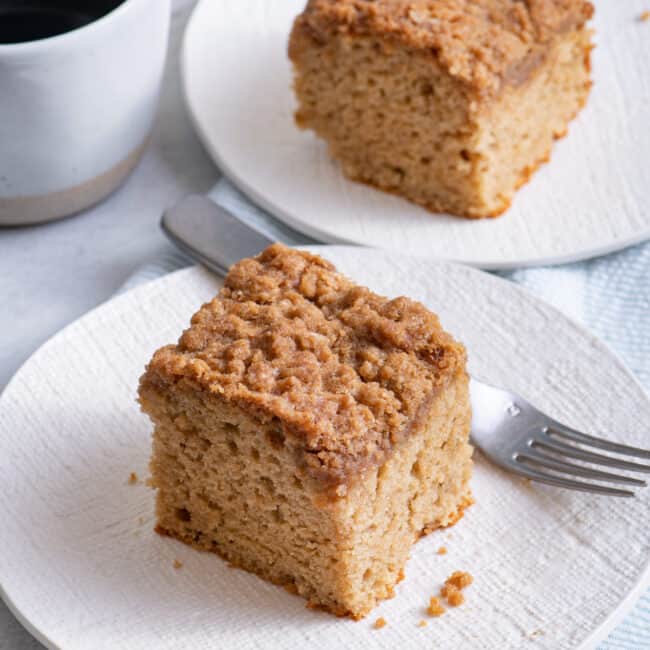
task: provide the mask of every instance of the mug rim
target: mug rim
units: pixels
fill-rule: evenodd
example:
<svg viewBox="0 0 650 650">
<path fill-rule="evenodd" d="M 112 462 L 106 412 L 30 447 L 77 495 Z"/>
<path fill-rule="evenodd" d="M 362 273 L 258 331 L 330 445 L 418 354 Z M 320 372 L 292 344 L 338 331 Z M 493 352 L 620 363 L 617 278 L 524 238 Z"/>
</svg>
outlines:
<svg viewBox="0 0 650 650">
<path fill-rule="evenodd" d="M 41 49 L 47 47 L 53 47 L 62 46 L 78 41 L 86 36 L 88 33 L 92 33 L 101 28 L 109 21 L 118 17 L 128 11 L 132 6 L 147 0 L 121 0 L 119 4 L 107 13 L 94 20 L 89 23 L 65 32 L 48 37 L 27 41 L 23 41 L 16 43 L 0 43 L 0 56 L 16 54 L 17 55 L 30 54 L 35 53 Z"/>
</svg>

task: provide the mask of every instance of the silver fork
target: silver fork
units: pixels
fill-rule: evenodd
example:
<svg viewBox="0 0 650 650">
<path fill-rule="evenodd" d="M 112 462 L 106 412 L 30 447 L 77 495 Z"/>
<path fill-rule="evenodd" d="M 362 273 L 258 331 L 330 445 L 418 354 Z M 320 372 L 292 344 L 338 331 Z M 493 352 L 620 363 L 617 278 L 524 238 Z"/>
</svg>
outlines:
<svg viewBox="0 0 650 650">
<path fill-rule="evenodd" d="M 473 412 L 472 429 L 472 441 L 496 464 L 509 471 L 530 479 L 564 488 L 613 496 L 632 497 L 634 491 L 611 487 L 590 481 L 577 481 L 575 477 L 639 487 L 644 487 L 648 484 L 643 480 L 622 474 L 608 472 L 595 468 L 590 465 L 602 466 L 635 472 L 650 472 L 650 464 L 643 464 L 624 459 L 621 455 L 650 460 L 650 451 L 613 442 L 581 432 L 564 425 L 541 412 L 517 394 L 470 378 L 470 389 Z M 593 449 L 610 452 L 616 455 L 596 453 Z"/>
<path fill-rule="evenodd" d="M 472 378 L 470 383 L 473 412 L 472 441 L 495 463 L 505 469 L 530 479 L 560 487 L 606 495 L 627 497 L 635 495 L 632 491 L 585 481 L 576 481 L 575 477 L 639 487 L 647 486 L 645 481 L 625 475 L 607 472 L 568 460 L 639 472 L 650 472 L 650 465 L 637 463 L 618 457 L 589 451 L 596 449 L 650 460 L 650 451 L 611 442 L 582 433 L 563 425 L 540 412 L 518 395 L 489 385 Z M 296 244 L 318 243 L 265 216 L 259 220 L 266 232 L 243 221 L 204 196 L 192 195 L 183 199 L 163 215 L 161 227 L 170 239 L 190 256 L 223 277 L 231 265 L 243 257 L 254 255 L 274 241 Z"/>
</svg>

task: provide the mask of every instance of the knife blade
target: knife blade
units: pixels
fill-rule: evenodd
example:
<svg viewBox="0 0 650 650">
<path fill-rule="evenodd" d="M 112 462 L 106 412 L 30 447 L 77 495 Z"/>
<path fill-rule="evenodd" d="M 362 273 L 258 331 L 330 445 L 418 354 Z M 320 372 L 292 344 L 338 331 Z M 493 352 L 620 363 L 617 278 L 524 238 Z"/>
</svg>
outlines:
<svg viewBox="0 0 650 650">
<path fill-rule="evenodd" d="M 231 265 L 243 258 L 255 255 L 271 244 L 274 240 L 236 217 L 225 208 L 215 203 L 204 195 L 187 195 L 163 214 L 160 225 L 167 237 L 185 253 L 219 275 L 225 275 Z"/>
</svg>

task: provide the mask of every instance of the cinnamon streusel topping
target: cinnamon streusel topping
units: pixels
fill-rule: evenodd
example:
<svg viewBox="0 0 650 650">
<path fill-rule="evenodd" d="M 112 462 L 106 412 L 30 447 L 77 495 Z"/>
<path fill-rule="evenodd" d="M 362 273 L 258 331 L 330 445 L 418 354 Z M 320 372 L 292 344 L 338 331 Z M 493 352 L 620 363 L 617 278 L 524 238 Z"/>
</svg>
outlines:
<svg viewBox="0 0 650 650">
<path fill-rule="evenodd" d="M 593 14 L 593 4 L 584 0 L 309 0 L 306 9 L 297 19 L 294 29 L 304 29 L 315 41 L 325 42 L 333 35 L 368 35 L 382 38 L 385 43 L 395 42 L 416 51 L 430 53 L 452 76 L 485 93 L 495 93 L 505 81 L 522 82 L 543 58 L 549 43 L 556 34 L 581 27 Z"/>
<path fill-rule="evenodd" d="M 381 463 L 392 447 L 409 433 L 409 428 L 440 389 L 465 368 L 465 349 L 441 328 L 438 318 L 419 303 L 404 297 L 389 300 L 351 282 L 320 257 L 275 244 L 257 257 L 243 260 L 232 267 L 219 294 L 192 317 L 191 327 L 184 332 L 177 345 L 164 347 L 155 354 L 142 381 L 161 386 L 180 381 L 221 397 L 268 422 L 276 422 L 278 429 L 303 451 L 310 474 L 331 484 L 344 482 L 349 475 L 370 464 Z"/>
</svg>

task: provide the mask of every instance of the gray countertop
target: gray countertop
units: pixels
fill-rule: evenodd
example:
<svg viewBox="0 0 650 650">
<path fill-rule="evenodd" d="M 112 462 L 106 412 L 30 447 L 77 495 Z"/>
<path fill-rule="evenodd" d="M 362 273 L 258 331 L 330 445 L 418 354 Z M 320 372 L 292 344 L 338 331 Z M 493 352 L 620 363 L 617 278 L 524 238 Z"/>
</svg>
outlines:
<svg viewBox="0 0 650 650">
<path fill-rule="evenodd" d="M 158 224 L 162 211 L 186 193 L 207 191 L 216 181 L 219 173 L 203 150 L 193 131 L 182 100 L 178 62 L 178 54 L 183 30 L 194 0 L 175 0 L 170 39 L 170 46 L 159 111 L 148 149 L 138 167 L 122 188 L 104 202 L 80 215 L 42 226 L 0 230 L 0 293 L 3 313 L 0 317 L 0 390 L 37 347 L 62 327 L 109 298 L 131 273 L 142 264 L 154 259 L 170 247 L 159 230 Z M 42 647 L 18 622 L 0 600 L 0 650 L 29 650 Z"/>
</svg>

